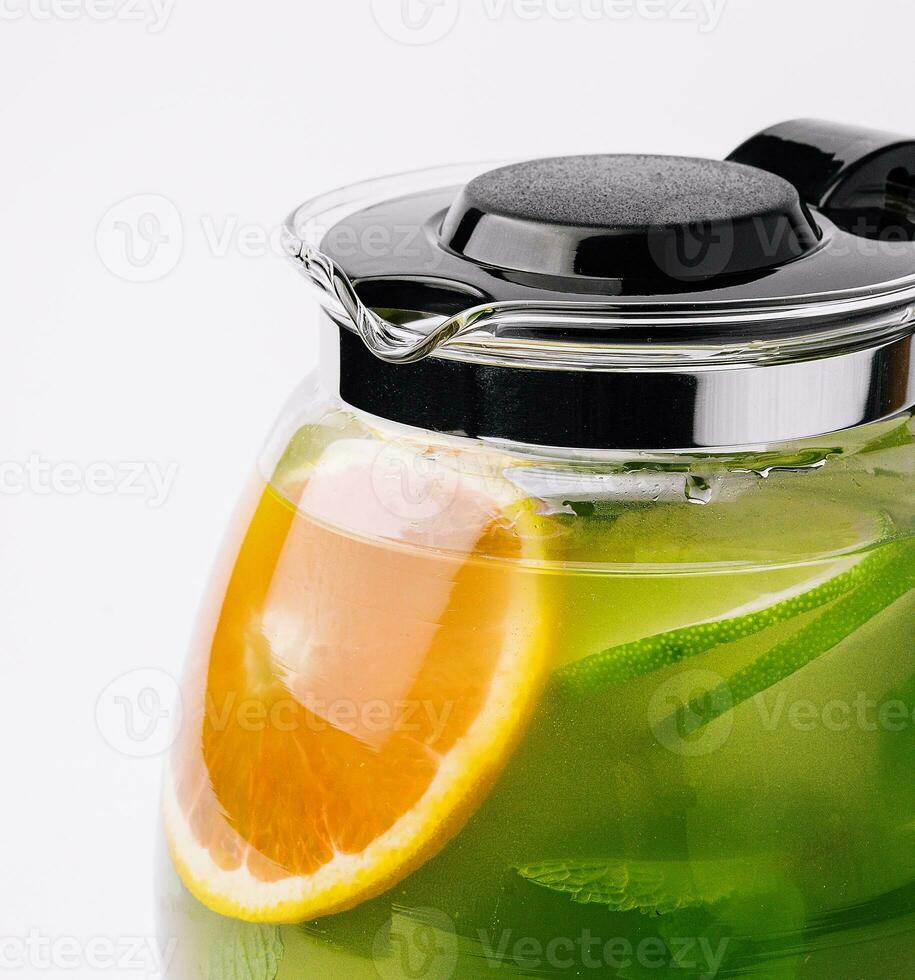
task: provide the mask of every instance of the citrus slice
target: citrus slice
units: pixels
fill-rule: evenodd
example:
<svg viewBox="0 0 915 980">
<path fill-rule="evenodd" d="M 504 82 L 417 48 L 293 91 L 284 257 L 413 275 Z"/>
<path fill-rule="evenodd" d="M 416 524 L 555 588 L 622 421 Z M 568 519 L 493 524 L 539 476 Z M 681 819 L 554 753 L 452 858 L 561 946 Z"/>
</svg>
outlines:
<svg viewBox="0 0 915 980">
<path fill-rule="evenodd" d="M 780 486 L 755 495 L 749 492 L 734 500 L 711 505 L 665 504 L 644 508 L 629 508 L 619 513 L 617 519 L 602 534 L 595 519 L 591 545 L 606 552 L 605 560 L 640 564 L 777 563 L 807 562 L 814 557 L 821 559 L 858 552 L 883 539 L 887 529 L 883 514 L 808 491 L 787 480 Z M 582 524 L 581 532 L 588 534 L 590 530 Z"/>
<path fill-rule="evenodd" d="M 236 558 L 217 622 L 191 670 L 184 724 L 166 776 L 165 827 L 175 865 L 189 890 L 212 910 L 254 922 L 302 921 L 349 908 L 393 885 L 443 846 L 480 803 L 520 736 L 546 672 L 533 580 L 515 560 L 529 555 L 531 545 L 522 532 L 526 504 L 503 485 L 468 475 L 441 458 L 392 444 L 344 439 L 327 447 L 295 506 L 267 487 Z"/>
<path fill-rule="evenodd" d="M 318 422 L 303 424 L 291 436 L 272 470 L 272 485 L 290 500 L 298 499 L 324 452 L 332 445 L 341 440 L 354 440 L 368 437 L 369 431 L 353 415 L 339 410 L 332 410 L 325 413 Z"/>
<path fill-rule="evenodd" d="M 915 588 L 915 540 L 910 538 L 884 545 L 883 552 L 867 558 L 867 571 L 860 576 L 857 588 L 831 606 L 814 620 L 767 651 L 754 661 L 739 670 L 717 688 L 708 693 L 701 703 L 693 701 L 685 708 L 692 715 L 680 722 L 680 730 L 690 734 L 759 693 L 768 689 L 807 665 L 817 657 L 833 649 L 873 618 Z"/>
<path fill-rule="evenodd" d="M 588 656 L 565 666 L 556 672 L 556 680 L 580 696 L 592 695 L 611 685 L 626 682 L 707 652 L 719 646 L 735 642 L 819 609 L 863 586 L 879 580 L 890 563 L 890 552 L 879 551 L 852 557 L 830 567 L 828 572 L 783 592 L 763 594 L 756 601 L 733 610 L 727 616 L 690 625 L 625 643 Z"/>
</svg>

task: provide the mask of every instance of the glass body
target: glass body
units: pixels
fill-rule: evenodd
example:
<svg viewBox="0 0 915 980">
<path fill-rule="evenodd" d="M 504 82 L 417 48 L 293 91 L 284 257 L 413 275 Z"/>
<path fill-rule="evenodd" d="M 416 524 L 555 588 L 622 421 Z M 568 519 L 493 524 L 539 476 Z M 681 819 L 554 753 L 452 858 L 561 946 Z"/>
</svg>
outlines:
<svg viewBox="0 0 915 980">
<path fill-rule="evenodd" d="M 440 436 L 359 414 L 311 383 L 291 402 L 226 546 L 194 644 L 185 685 L 185 721 L 169 761 L 158 901 L 162 939 L 173 944 L 172 977 L 346 978 L 540 976 L 857 978 L 906 976 L 915 952 L 915 424 L 909 415 L 804 442 L 709 455 L 558 451 Z M 315 879 L 330 866 L 340 887 L 321 914 L 267 911 L 271 884 Z M 403 829 L 401 852 L 372 851 L 394 825 Z"/>
</svg>

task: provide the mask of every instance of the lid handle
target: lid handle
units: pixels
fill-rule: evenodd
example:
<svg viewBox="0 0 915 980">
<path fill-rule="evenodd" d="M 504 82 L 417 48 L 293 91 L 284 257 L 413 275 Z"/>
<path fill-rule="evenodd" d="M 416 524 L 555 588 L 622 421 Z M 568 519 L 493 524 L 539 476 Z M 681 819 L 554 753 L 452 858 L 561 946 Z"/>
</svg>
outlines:
<svg viewBox="0 0 915 980">
<path fill-rule="evenodd" d="M 815 207 L 841 228 L 860 237 L 893 241 L 915 241 L 915 139 L 890 133 L 815 119 L 800 119 L 780 123 L 753 136 L 729 155 L 729 160 L 757 167 L 783 177 L 795 186 L 806 203 Z"/>
</svg>

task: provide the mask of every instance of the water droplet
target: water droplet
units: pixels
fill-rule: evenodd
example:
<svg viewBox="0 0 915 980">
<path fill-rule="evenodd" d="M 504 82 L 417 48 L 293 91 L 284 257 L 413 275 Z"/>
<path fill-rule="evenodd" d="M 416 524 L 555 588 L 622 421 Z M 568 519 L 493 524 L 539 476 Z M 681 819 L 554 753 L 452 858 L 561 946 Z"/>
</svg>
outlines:
<svg viewBox="0 0 915 980">
<path fill-rule="evenodd" d="M 684 488 L 687 501 L 691 503 L 703 505 L 709 503 L 712 499 L 712 489 L 708 482 L 700 476 L 693 474 L 687 474 L 685 481 Z"/>
</svg>

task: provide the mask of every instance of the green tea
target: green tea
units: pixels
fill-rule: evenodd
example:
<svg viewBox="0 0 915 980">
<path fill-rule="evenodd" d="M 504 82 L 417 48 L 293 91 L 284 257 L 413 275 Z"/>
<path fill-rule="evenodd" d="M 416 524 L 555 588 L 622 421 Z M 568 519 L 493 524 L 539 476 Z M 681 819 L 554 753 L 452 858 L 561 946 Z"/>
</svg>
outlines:
<svg viewBox="0 0 915 980">
<path fill-rule="evenodd" d="M 915 953 L 915 557 L 910 424 L 900 419 L 848 446 L 793 447 L 749 458 L 638 461 L 594 470 L 494 454 L 486 472 L 466 470 L 451 446 L 392 448 L 377 433 L 338 417 L 300 430 L 260 498 L 197 643 L 187 685 L 186 722 L 167 776 L 166 831 L 181 878 L 162 854 L 160 931 L 177 941 L 173 977 L 284 980 L 308 976 L 360 978 L 625 977 L 902 978 Z M 293 909 L 324 902 L 328 911 L 298 919 Z"/>
</svg>

